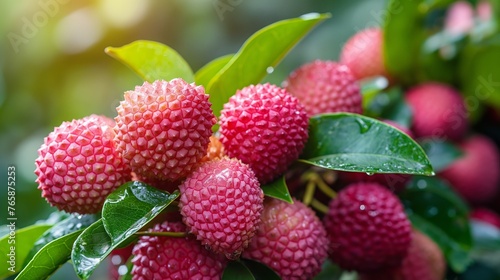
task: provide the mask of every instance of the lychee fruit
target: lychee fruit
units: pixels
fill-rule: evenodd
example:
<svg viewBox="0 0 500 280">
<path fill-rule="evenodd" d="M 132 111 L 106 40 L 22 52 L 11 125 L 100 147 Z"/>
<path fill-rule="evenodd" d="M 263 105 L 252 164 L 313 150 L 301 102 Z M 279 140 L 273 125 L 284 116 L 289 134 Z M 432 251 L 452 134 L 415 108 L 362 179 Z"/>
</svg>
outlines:
<svg viewBox="0 0 500 280">
<path fill-rule="evenodd" d="M 118 115 L 115 119 L 115 125 L 117 149 L 123 156 L 124 160 L 138 176 L 155 180 L 163 180 L 176 181 L 182 179 L 194 170 L 200 160 L 206 153 L 212 126 L 215 124 L 216 120 L 203 87 L 188 83 L 178 77 L 168 82 L 161 80 L 152 83 L 146 82 L 141 86 L 137 86 L 134 90 L 125 92 L 124 99 L 117 108 Z"/>
<path fill-rule="evenodd" d="M 453 188 L 466 200 L 472 204 L 480 204 L 485 203 L 493 199 L 498 192 L 500 181 L 500 153 L 494 142 L 485 136 L 475 135 L 461 143 L 460 147 L 463 151 L 463 155 L 442 171 L 437 175 L 448 181 Z"/>
<path fill-rule="evenodd" d="M 413 230 L 412 237 L 412 241 L 407 255 L 404 259 L 400 267 L 390 270 L 380 271 L 369 274 L 364 274 L 360 275 L 360 280 L 441 280 L 445 278 L 446 264 L 444 256 L 441 250 L 435 242 L 426 235 L 417 230 Z"/>
<path fill-rule="evenodd" d="M 258 84 L 249 86 L 237 91 L 224 106 L 220 118 L 220 139 L 228 156 L 236 158 L 249 165 L 255 173 L 261 184 L 271 182 L 284 172 L 299 156 L 308 138 L 308 117 L 304 108 L 295 97 L 291 96 L 287 91 L 277 86 L 269 84 Z"/>
<path fill-rule="evenodd" d="M 348 186 L 340 191 L 337 197 L 330 202 L 328 212 L 324 218 L 324 224 L 330 240 L 330 258 L 342 268 L 348 270 L 356 270 L 362 272 L 367 272 L 399 266 L 406 254 L 411 242 L 411 225 L 398 198 L 386 188 L 376 183 L 356 183 Z"/>
<path fill-rule="evenodd" d="M 193 236 L 189 235 L 185 237 L 153 236 L 143 235 L 133 249 L 133 258 L 132 279 L 137 280 L 176 279 L 221 279 L 225 267 L 227 262 L 224 256 L 216 254 L 205 249 Z M 169 232 L 178 233 L 186 232 L 185 226 L 179 222 L 164 222 L 153 227 L 150 232 Z"/>
<path fill-rule="evenodd" d="M 237 259 L 255 233 L 262 212 L 264 195 L 259 183 L 249 166 L 236 159 L 231 159 L 225 158 L 204 163 L 196 170 L 186 178 L 179 188 L 181 192 L 179 206 L 184 221 L 190 232 L 196 235 L 203 245 L 215 252 L 224 254 L 229 259 Z"/>
<path fill-rule="evenodd" d="M 92 115 L 69 122 L 64 122 L 46 137 L 38 152 L 38 157 L 35 161 L 38 187 L 42 192 L 42 196 L 53 206 L 61 210 L 71 213 L 87 214 L 96 213 L 101 210 L 104 201 L 108 194 L 130 179 L 130 170 L 124 163 L 113 141 L 115 135 L 113 129 L 114 122 L 105 116 Z"/>
<path fill-rule="evenodd" d="M 463 97 L 457 90 L 445 84 L 437 83 L 424 83 L 408 90 L 405 97 L 405 100 L 412 110 L 413 114 L 413 122 L 411 128 L 416 137 L 436 137 L 453 140 L 458 140 L 462 138 L 468 129 L 467 113 Z"/>
<path fill-rule="evenodd" d="M 495 212 L 486 208 L 475 208 L 470 214 L 470 218 L 474 220 L 484 222 L 496 227 L 496 228 L 500 229 L 500 216 Z"/>
<path fill-rule="evenodd" d="M 272 269 L 283 279 L 311 279 L 321 271 L 321 266 L 326 259 L 328 254 L 328 241 L 324 227 L 313 211 L 301 202 L 296 200 L 292 204 L 273 198 L 268 198 L 265 203 L 260 225 L 248 248 L 243 253 L 243 257 L 261 262 Z"/>
<path fill-rule="evenodd" d="M 324 113 L 343 112 L 362 113 L 362 97 L 360 93 L 360 87 L 348 67 L 333 61 L 328 61 L 316 60 L 310 63 L 302 65 L 288 76 L 287 80 L 283 82 L 283 87 L 291 94 L 298 98 L 300 102 L 304 105 L 309 115 L 314 115 Z"/>
<path fill-rule="evenodd" d="M 373 27 L 359 31 L 350 38 L 348 40 L 343 47 L 340 54 L 340 63 L 347 65 L 351 71 L 353 75 L 357 80 L 377 76 L 389 77 L 384 63 L 383 46 L 383 30 L 379 27 Z"/>
</svg>

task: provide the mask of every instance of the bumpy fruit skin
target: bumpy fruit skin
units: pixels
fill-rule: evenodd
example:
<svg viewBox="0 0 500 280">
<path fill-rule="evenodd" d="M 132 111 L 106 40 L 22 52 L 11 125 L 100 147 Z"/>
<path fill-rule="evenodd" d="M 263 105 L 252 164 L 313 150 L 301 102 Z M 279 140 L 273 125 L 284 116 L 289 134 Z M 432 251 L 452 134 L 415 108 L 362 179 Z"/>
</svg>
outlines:
<svg viewBox="0 0 500 280">
<path fill-rule="evenodd" d="M 265 264 L 275 271 L 283 279 L 311 279 L 321 271 L 321 266 L 326 259 L 328 254 L 328 240 L 324 227 L 313 211 L 301 202 L 296 200 L 292 204 L 276 199 L 266 199 L 266 200 L 259 227 L 256 234 L 252 240 L 250 245 L 243 253 L 243 257 L 255 260 Z"/>
<path fill-rule="evenodd" d="M 499 191 L 500 177 L 500 153 L 495 144 L 488 138 L 484 136 L 475 135 L 463 142 L 460 146 L 464 154 L 442 172 L 437 175 L 447 180 L 456 191 L 466 200 L 472 204 L 482 204 L 492 200 Z"/>
<path fill-rule="evenodd" d="M 166 180 L 175 181 L 183 178 L 193 170 L 201 158 L 206 154 L 209 138 L 212 133 L 211 128 L 216 121 L 207 95 L 202 87 L 187 83 L 179 78 L 168 82 L 161 80 L 152 83 L 145 82 L 142 86 L 138 86 L 132 91 L 127 91 L 124 95 L 125 99 L 117 108 L 118 115 L 115 119 L 116 123 L 115 129 L 116 135 L 117 150 L 123 154 L 124 160 L 138 176 L 155 180 Z"/>
<path fill-rule="evenodd" d="M 46 137 L 38 152 L 38 157 L 35 161 L 38 187 L 42 192 L 42 196 L 53 206 L 70 213 L 88 214 L 100 211 L 107 195 L 119 186 L 130 179 L 130 171 L 123 161 L 113 142 L 114 135 L 113 128 L 114 122 L 107 117 L 95 115 L 86 117 L 68 122 L 64 122 Z"/>
<path fill-rule="evenodd" d="M 432 136 L 446 139 L 457 140 L 461 139 L 464 135 L 468 128 L 467 112 L 464 101 L 460 93 L 453 88 L 447 85 L 438 83 L 426 83 L 414 87 L 408 90 L 406 94 L 405 99 L 413 112 L 413 123 L 411 128 L 416 137 L 428 137 Z"/>
<path fill-rule="evenodd" d="M 356 81 L 350 70 L 347 66 L 331 61 L 326 61 L 316 60 L 303 65 L 290 74 L 286 81 L 283 84 L 284 88 L 291 94 L 298 98 L 300 102 L 304 105 L 308 114 L 313 115 L 322 113 L 343 112 L 362 113 L 362 99 L 359 85 Z"/>
<path fill-rule="evenodd" d="M 384 64 L 383 49 L 383 32 L 379 26 L 362 30 L 358 32 L 349 39 L 344 46 L 340 54 L 340 63 L 347 65 L 351 70 L 354 77 L 358 80 L 370 77 L 379 76 L 388 76 L 386 68 Z"/>
<path fill-rule="evenodd" d="M 224 256 L 215 254 L 203 248 L 199 242 L 192 236 L 185 237 L 147 236 L 142 236 L 133 249 L 133 257 L 132 261 L 133 265 L 132 274 L 134 280 L 179 279 L 199 279 L 216 280 L 221 279 L 223 271 L 227 262 Z M 179 222 L 164 222 L 153 227 L 150 231 L 157 232 L 186 232 L 185 226 Z"/>
<path fill-rule="evenodd" d="M 496 213 L 486 208 L 478 208 L 473 210 L 470 214 L 471 219 L 482 222 L 487 223 L 496 227 L 496 228 L 500 229 L 500 216 Z"/>
<path fill-rule="evenodd" d="M 403 261 L 401 266 L 395 269 L 377 272 L 370 274 L 361 275 L 360 280 L 440 280 L 445 279 L 446 265 L 444 255 L 436 243 L 426 235 L 416 230 L 413 230 L 412 238 L 412 242 L 407 255 Z"/>
<path fill-rule="evenodd" d="M 261 184 L 268 183 L 284 172 L 290 164 L 298 158 L 308 138 L 308 117 L 304 108 L 295 97 L 291 96 L 286 90 L 271 84 L 259 84 L 249 86 L 237 91 L 224 106 L 220 118 L 220 139 L 229 157 L 236 158 L 249 165 L 255 173 Z"/>
<path fill-rule="evenodd" d="M 230 159 L 226 157 L 220 160 L 216 160 L 204 163 L 185 180 L 179 187 L 181 194 L 179 204 L 180 210 L 184 221 L 191 233 L 195 234 L 198 240 L 214 252 L 224 254 L 229 259 L 235 259 L 239 257 L 243 249 L 247 247 L 250 240 L 254 235 L 262 212 L 264 195 L 259 183 L 253 172 L 247 165 L 236 159 Z"/>
<path fill-rule="evenodd" d="M 402 204 L 394 194 L 384 187 L 375 183 L 356 183 L 348 186 L 339 192 L 337 198 L 331 201 L 328 212 L 324 218 L 324 223 L 330 239 L 330 258 L 343 269 L 366 272 L 395 267 L 401 264 L 401 260 L 405 257 L 411 241 L 411 225 L 404 212 Z"/>
</svg>

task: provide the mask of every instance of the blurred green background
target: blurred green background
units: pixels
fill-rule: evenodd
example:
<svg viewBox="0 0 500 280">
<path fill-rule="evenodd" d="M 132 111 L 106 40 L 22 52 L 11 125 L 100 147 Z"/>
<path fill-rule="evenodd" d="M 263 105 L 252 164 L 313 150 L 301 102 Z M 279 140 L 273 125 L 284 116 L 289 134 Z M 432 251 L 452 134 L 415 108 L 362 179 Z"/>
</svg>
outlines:
<svg viewBox="0 0 500 280">
<path fill-rule="evenodd" d="M 35 183 L 34 161 L 44 137 L 62 122 L 92 114 L 102 114 L 112 118 L 124 92 L 143 82 L 132 71 L 106 55 L 103 49 L 108 46 L 118 47 L 139 39 L 155 40 L 170 46 L 179 52 L 195 71 L 211 60 L 222 55 L 235 52 L 250 35 L 261 28 L 276 21 L 312 12 L 330 12 L 333 16 L 314 30 L 292 51 L 266 80 L 278 84 L 296 67 L 315 58 L 336 60 L 343 43 L 352 35 L 365 27 L 380 25 L 385 8 L 383 0 L 370 1 L 322 0 L 297 1 L 281 0 L 167 0 L 163 1 L 143 0 L 22 0 L 22 1 L 0 1 L 0 32 L 2 36 L 0 52 L 0 177 L 6 186 L 7 166 L 15 164 L 17 172 L 17 227 L 23 227 L 45 218 L 54 210 L 42 199 Z M 53 279 L 77 279 L 70 265 L 55 274 Z M 93 279 L 105 279 L 107 275 L 104 266 L 99 272 L 94 274 Z M 5 205 L 6 192 L 0 193 L 1 205 Z M 4 222 L 7 212 L 2 210 L 0 216 Z"/>
</svg>

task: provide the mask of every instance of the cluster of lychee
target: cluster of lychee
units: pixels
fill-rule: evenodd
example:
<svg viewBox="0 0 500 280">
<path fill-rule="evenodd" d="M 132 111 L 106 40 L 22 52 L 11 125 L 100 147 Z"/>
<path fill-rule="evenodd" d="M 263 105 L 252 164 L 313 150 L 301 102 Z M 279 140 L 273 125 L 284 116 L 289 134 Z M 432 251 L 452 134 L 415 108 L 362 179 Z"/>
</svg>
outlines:
<svg viewBox="0 0 500 280">
<path fill-rule="evenodd" d="M 142 236 L 132 250 L 133 279 L 220 279 L 228 261 L 243 258 L 255 260 L 268 266 L 284 279 L 310 279 L 320 272 L 324 262 L 328 257 L 343 269 L 359 271 L 363 279 L 443 279 L 445 262 L 441 251 L 431 239 L 411 227 L 402 204 L 394 192 L 404 187 L 409 176 L 395 175 L 370 176 L 360 173 L 338 172 L 345 185 L 329 203 L 322 220 L 312 208 L 296 199 L 291 203 L 264 196 L 261 186 L 271 182 L 284 174 L 299 157 L 308 138 L 308 118 L 315 114 L 338 112 L 363 113 L 359 81 L 371 76 L 388 76 L 383 63 L 381 29 L 373 28 L 358 33 L 345 44 L 340 62 L 318 60 L 304 65 L 292 72 L 281 87 L 270 84 L 251 85 L 237 91 L 225 105 L 218 120 L 212 111 L 208 96 L 203 87 L 178 79 L 147 82 L 125 93 L 114 119 L 95 115 L 63 123 L 47 136 L 39 151 L 35 171 L 42 196 L 52 205 L 66 212 L 88 214 L 99 212 L 107 195 L 127 181 L 137 180 L 166 191 L 180 190 L 179 208 L 180 218 L 169 218 L 149 228 L 152 234 Z M 386 120 L 412 137 L 433 137 L 457 141 L 465 155 L 440 173 L 462 195 L 472 203 L 485 201 L 497 192 L 499 179 L 499 156 L 495 146 L 487 138 L 475 135 L 467 137 L 468 125 L 464 100 L 458 91 L 447 85 L 435 83 L 426 83 L 409 89 L 404 98 L 414 112 L 412 126 L 407 128 Z M 220 127 L 216 134 L 211 131 L 217 122 Z"/>
</svg>

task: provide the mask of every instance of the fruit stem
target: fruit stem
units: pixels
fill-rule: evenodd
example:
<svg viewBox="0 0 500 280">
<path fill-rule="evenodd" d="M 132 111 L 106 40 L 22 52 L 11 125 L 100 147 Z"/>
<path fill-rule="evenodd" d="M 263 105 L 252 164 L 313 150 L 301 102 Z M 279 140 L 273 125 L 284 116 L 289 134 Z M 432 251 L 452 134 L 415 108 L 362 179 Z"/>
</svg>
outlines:
<svg viewBox="0 0 500 280">
<path fill-rule="evenodd" d="M 316 190 L 316 185 L 314 180 L 309 180 L 306 186 L 306 188 L 305 193 L 303 198 L 303 202 L 305 205 L 309 205 L 314 198 L 315 188 Z"/>
<path fill-rule="evenodd" d="M 144 236 L 157 236 L 174 237 L 179 238 L 187 236 L 187 233 L 185 232 L 153 232 L 141 231 L 143 232 L 138 232 L 134 233 L 137 235 Z"/>
<path fill-rule="evenodd" d="M 311 207 L 312 207 L 318 211 L 324 214 L 328 213 L 329 209 L 330 208 L 316 199 L 313 199 L 311 202 Z"/>
<path fill-rule="evenodd" d="M 336 198 L 337 194 L 329 185 L 327 185 L 321 177 L 322 176 L 316 175 L 313 179 L 320 190 L 325 194 L 331 198 Z"/>
</svg>

